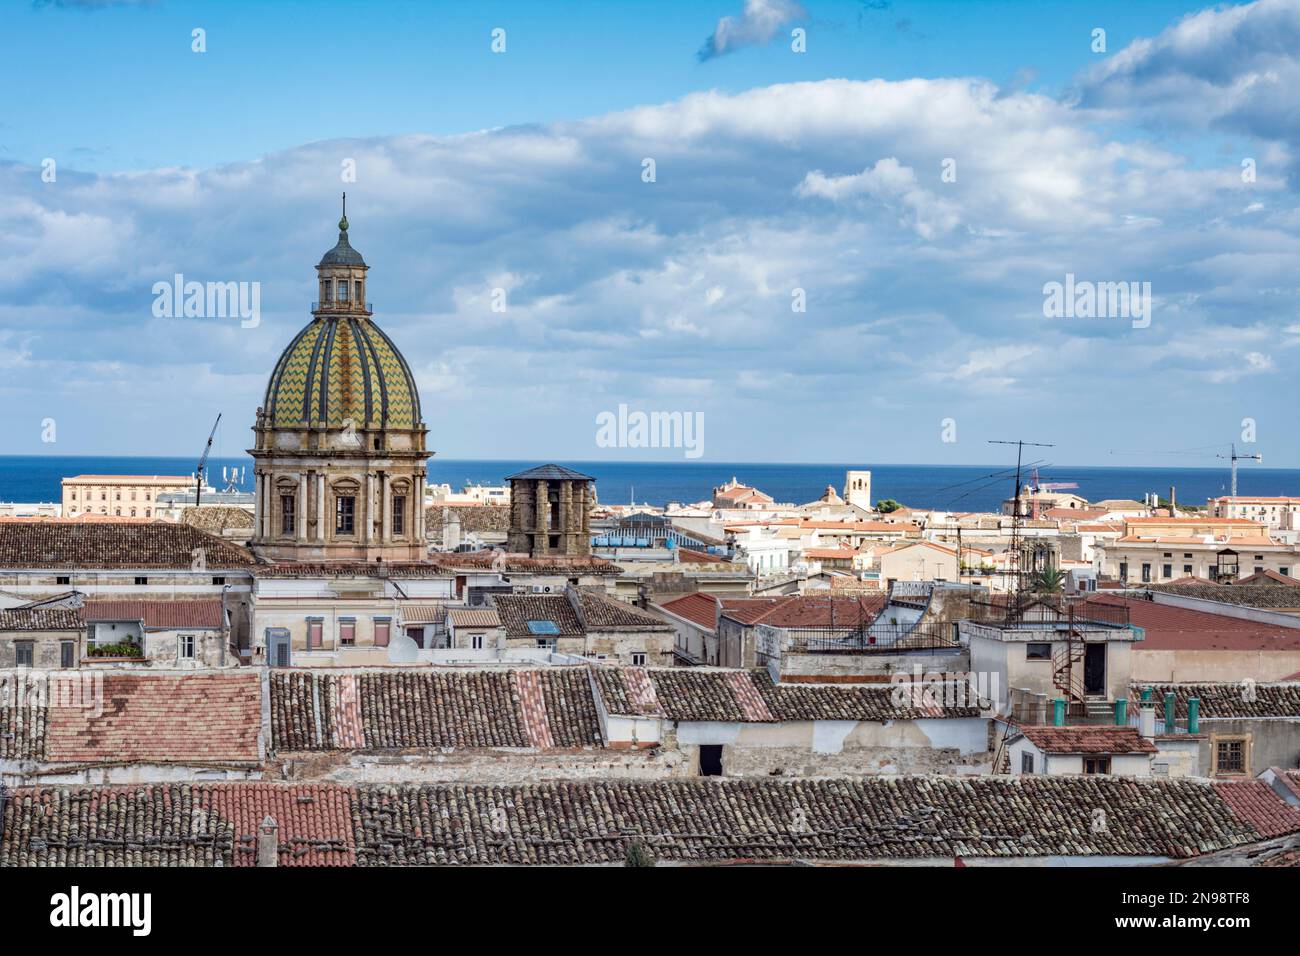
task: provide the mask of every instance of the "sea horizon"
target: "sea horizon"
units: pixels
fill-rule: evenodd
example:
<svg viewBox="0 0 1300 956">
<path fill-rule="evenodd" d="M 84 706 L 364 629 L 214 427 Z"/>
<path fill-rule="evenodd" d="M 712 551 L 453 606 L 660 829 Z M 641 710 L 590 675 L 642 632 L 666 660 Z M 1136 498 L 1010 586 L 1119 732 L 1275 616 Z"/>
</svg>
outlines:
<svg viewBox="0 0 1300 956">
<path fill-rule="evenodd" d="M 554 461 L 586 472 L 597 480 L 597 499 L 606 504 L 638 503 L 661 507 L 671 502 L 688 503 L 709 499 L 713 488 L 734 477 L 769 494 L 779 503 L 805 504 L 821 497 L 828 485 L 842 494 L 845 471 L 851 468 L 872 471 L 872 502 L 890 498 L 912 507 L 964 511 L 997 511 L 1011 492 L 1016 466 L 993 462 L 973 465 L 909 463 L 595 460 L 565 457 Z M 1172 485 L 1180 502 L 1197 505 L 1230 491 L 1230 469 L 1223 467 L 1054 465 L 1040 467 L 1040 481 L 1077 484 L 1070 491 L 1092 501 L 1122 498 L 1140 499 L 1149 492 L 1168 497 Z M 0 502 L 58 502 L 61 498 L 60 479 L 79 474 L 193 474 L 197 459 L 183 456 L 75 455 L 0 455 Z M 540 459 L 446 458 L 429 458 L 428 483 L 450 485 L 455 491 L 466 484 L 501 484 L 510 473 L 541 463 Z M 1239 466 L 1238 493 L 1244 495 L 1300 495 L 1300 469 Z M 222 486 L 222 467 L 245 470 L 239 490 L 252 491 L 252 458 L 209 458 L 208 484 Z M 1021 484 L 1031 480 L 1033 466 L 1022 467 Z"/>
</svg>

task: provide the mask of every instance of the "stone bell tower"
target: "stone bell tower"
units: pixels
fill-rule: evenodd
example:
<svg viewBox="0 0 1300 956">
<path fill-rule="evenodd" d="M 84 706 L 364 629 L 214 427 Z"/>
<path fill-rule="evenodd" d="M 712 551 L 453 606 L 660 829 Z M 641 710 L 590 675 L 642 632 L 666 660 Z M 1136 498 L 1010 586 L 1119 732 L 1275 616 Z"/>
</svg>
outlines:
<svg viewBox="0 0 1300 956">
<path fill-rule="evenodd" d="M 590 510 L 595 501 L 594 478 L 554 464 L 547 464 L 510 476 L 511 504 L 507 550 L 536 557 L 552 555 L 590 556 Z"/>
</svg>

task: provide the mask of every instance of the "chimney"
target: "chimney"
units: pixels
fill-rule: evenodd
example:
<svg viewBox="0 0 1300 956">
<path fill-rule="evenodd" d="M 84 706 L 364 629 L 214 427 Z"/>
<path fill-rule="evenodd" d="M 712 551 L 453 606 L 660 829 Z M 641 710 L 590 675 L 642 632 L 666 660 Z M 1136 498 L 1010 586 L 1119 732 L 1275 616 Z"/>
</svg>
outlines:
<svg viewBox="0 0 1300 956">
<path fill-rule="evenodd" d="M 1118 698 L 1114 704 L 1115 726 L 1127 726 L 1127 698 Z"/>
<path fill-rule="evenodd" d="M 1152 740 L 1155 736 L 1155 714 L 1154 707 L 1148 703 L 1144 703 L 1139 712 L 1139 732 L 1141 737 Z"/>
<path fill-rule="evenodd" d="M 1171 484 L 1169 497 L 1170 517 L 1176 517 L 1175 510 L 1176 512 L 1176 486 L 1172 485 Z"/>
<path fill-rule="evenodd" d="M 1061 727 L 1065 726 L 1065 715 L 1066 709 L 1065 704 L 1065 700 L 1061 698 L 1055 698 L 1053 701 L 1053 726 L 1057 727 Z"/>
<path fill-rule="evenodd" d="M 268 814 L 263 820 L 259 828 L 257 839 L 257 851 L 256 866 L 261 867 L 278 867 L 278 826 L 275 820 Z"/>
</svg>

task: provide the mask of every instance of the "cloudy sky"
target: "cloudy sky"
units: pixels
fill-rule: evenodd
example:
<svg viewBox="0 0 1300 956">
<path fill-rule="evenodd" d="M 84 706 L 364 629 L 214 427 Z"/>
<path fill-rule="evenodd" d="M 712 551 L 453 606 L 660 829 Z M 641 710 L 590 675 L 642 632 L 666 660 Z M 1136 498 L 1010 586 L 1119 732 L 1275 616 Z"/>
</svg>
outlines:
<svg viewBox="0 0 1300 956">
<path fill-rule="evenodd" d="M 598 449 L 595 416 L 617 408 L 704 413 L 704 461 L 1000 462 L 986 438 L 1055 441 L 1060 464 L 1205 465 L 1253 419 L 1266 465 L 1300 466 L 1294 406 L 1300 266 L 1300 0 L 1209 7 L 1159 0 L 1090 3 L 717 0 L 651 3 L 376 3 L 194 4 L 40 0 L 8 3 L 0 51 L 0 394 L 0 454 L 193 454 L 220 410 L 224 453 L 244 447 L 273 362 L 308 315 L 318 257 L 335 242 L 340 191 L 348 190 L 352 242 L 367 258 L 376 319 L 403 349 L 420 383 L 431 446 L 446 458 L 682 458 L 682 452 Z M 261 283 L 261 322 L 154 316 L 152 286 L 179 273 L 189 280 Z M 1044 317 L 1044 284 L 1076 281 L 1151 283 L 1152 319 Z M 56 421 L 57 442 L 42 442 L 43 420 Z M 493 311 L 493 289 L 505 289 L 506 311 Z"/>
</svg>

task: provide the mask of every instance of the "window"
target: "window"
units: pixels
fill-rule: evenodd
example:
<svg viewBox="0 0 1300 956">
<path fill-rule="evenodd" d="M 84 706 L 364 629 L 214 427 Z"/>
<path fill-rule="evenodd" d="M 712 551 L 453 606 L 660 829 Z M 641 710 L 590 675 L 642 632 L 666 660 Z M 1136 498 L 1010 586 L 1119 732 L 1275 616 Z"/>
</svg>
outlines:
<svg viewBox="0 0 1300 956">
<path fill-rule="evenodd" d="M 556 647 L 556 638 L 538 638 L 536 641 L 536 648 L 545 650 L 554 651 Z"/>
<path fill-rule="evenodd" d="M 1289 566 L 1280 566 L 1278 572 L 1284 576 L 1290 576 L 1290 570 L 1291 570 Z"/>
<path fill-rule="evenodd" d="M 1248 741 L 1245 737 L 1217 738 L 1215 742 L 1213 775 L 1245 775 L 1248 769 L 1247 754 Z"/>
<path fill-rule="evenodd" d="M 218 586 L 225 585 L 226 581 L 224 576 L 212 576 L 212 584 Z"/>
<path fill-rule="evenodd" d="M 391 625 L 388 619 L 379 620 L 377 618 L 374 623 L 374 646 L 379 647 L 388 647 L 390 638 L 390 629 Z"/>
<path fill-rule="evenodd" d="M 483 649 L 484 635 L 480 633 L 472 634 L 471 641 L 471 647 L 476 650 Z"/>
<path fill-rule="evenodd" d="M 1050 660 L 1052 656 L 1052 647 L 1050 643 L 1028 643 L 1026 646 L 1026 660 Z"/>
<path fill-rule="evenodd" d="M 1119 577 L 1121 582 L 1126 582 L 1128 577 L 1128 562 L 1120 562 L 1119 567 Z"/>
<path fill-rule="evenodd" d="M 646 666 L 646 653 L 642 652 L 634 652 L 631 656 L 631 661 L 633 666 Z"/>
<path fill-rule="evenodd" d="M 362 284 L 359 280 L 354 282 L 354 298 L 358 304 L 362 304 Z"/>
<path fill-rule="evenodd" d="M 1151 582 L 1151 563 L 1142 563 L 1142 582 Z"/>
<path fill-rule="evenodd" d="M 1189 564 L 1185 564 L 1183 567 L 1183 573 L 1186 575 L 1193 575 L 1193 566 Z"/>
<path fill-rule="evenodd" d="M 282 523 L 282 534 L 287 535 L 291 535 L 295 533 L 296 504 L 296 495 L 288 494 L 280 496 Z"/>
<path fill-rule="evenodd" d="M 347 280 L 338 280 L 337 285 L 337 298 L 339 302 L 347 302 L 349 299 L 349 284 Z"/>
<path fill-rule="evenodd" d="M 337 496 L 336 501 L 336 534 L 345 535 L 354 534 L 355 520 L 355 498 L 351 496 Z"/>
<path fill-rule="evenodd" d="M 70 576 L 65 575 L 56 576 L 56 584 L 63 585 L 70 585 Z"/>
<path fill-rule="evenodd" d="M 1258 565 L 1254 567 L 1254 573 L 1258 574 L 1264 572 L 1264 567 Z"/>
<path fill-rule="evenodd" d="M 1084 774 L 1110 774 L 1111 770 L 1111 761 L 1110 757 L 1084 757 Z"/>
<path fill-rule="evenodd" d="M 135 576 L 134 581 L 135 585 L 140 586 L 144 586 L 148 584 L 148 576 Z"/>
<path fill-rule="evenodd" d="M 1172 577 L 1172 565 L 1167 563 L 1162 565 L 1162 577 L 1167 579 Z"/>
<path fill-rule="evenodd" d="M 195 636 L 192 634 L 182 634 L 178 636 L 178 659 L 185 660 L 192 660 L 195 656 Z"/>
<path fill-rule="evenodd" d="M 339 644 L 346 647 L 355 646 L 355 621 L 349 620 L 341 620 L 339 626 Z"/>
<path fill-rule="evenodd" d="M 323 303 L 328 303 L 332 302 L 333 283 L 329 280 L 325 280 L 322 284 Z"/>
<path fill-rule="evenodd" d="M 406 503 L 406 495 L 395 495 L 392 499 L 392 531 L 394 535 L 403 535 Z"/>
<path fill-rule="evenodd" d="M 323 621 L 320 619 L 308 619 L 308 645 L 309 649 L 320 649 L 323 645 Z"/>
<path fill-rule="evenodd" d="M 76 661 L 76 643 L 69 641 L 61 642 L 60 655 L 60 666 L 63 668 L 70 668 L 75 667 Z"/>
<path fill-rule="evenodd" d="M 1027 774 L 1032 774 L 1034 771 L 1034 756 L 1032 752 L 1024 751 L 1021 758 L 1021 772 Z"/>
<path fill-rule="evenodd" d="M 32 667 L 34 662 L 34 643 L 31 641 L 16 641 L 14 645 L 15 647 L 15 663 L 17 667 Z"/>
</svg>

